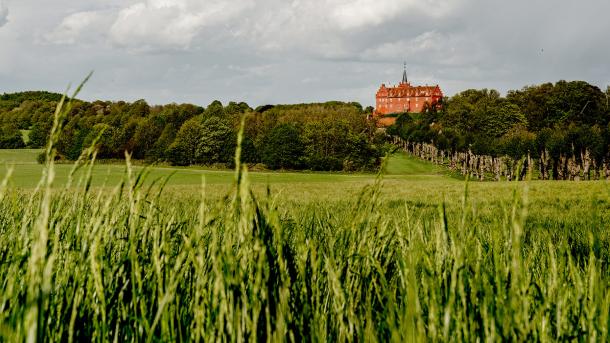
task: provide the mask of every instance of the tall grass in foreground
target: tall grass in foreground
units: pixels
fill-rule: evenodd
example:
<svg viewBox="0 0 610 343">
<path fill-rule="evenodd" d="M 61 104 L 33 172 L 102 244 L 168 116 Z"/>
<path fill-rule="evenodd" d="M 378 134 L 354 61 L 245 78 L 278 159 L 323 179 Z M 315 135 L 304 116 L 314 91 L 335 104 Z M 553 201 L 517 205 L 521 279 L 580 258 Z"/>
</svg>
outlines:
<svg viewBox="0 0 610 343">
<path fill-rule="evenodd" d="M 192 192 L 202 192 L 199 202 L 183 202 L 185 195 L 163 193 L 163 179 L 145 186 L 146 171 L 135 174 L 127 157 L 124 182 L 111 190 L 90 188 L 90 172 L 59 191 L 52 189 L 54 145 L 66 110 L 59 109 L 47 153 L 47 167 L 37 190 L 25 193 L 7 188 L 7 179 L 0 186 L 0 340 L 13 341 L 301 341 L 442 341 L 557 340 L 608 341 L 610 302 L 608 260 L 609 237 L 598 217 L 608 210 L 607 202 L 599 202 L 600 212 L 588 220 L 563 223 L 563 230 L 530 224 L 528 210 L 528 183 L 516 184 L 514 195 L 492 216 L 480 216 L 465 193 L 459 208 L 450 212 L 443 202 L 435 205 L 434 211 L 403 205 L 388 210 L 381 194 L 382 179 L 362 190 L 358 199 L 344 203 L 283 203 L 272 194 L 257 197 L 249 190 L 247 170 L 239 164 L 238 148 L 234 190 L 222 199 L 206 194 L 205 182 Z M 95 151 L 88 149 L 74 167 L 90 170 L 95 160 Z"/>
</svg>

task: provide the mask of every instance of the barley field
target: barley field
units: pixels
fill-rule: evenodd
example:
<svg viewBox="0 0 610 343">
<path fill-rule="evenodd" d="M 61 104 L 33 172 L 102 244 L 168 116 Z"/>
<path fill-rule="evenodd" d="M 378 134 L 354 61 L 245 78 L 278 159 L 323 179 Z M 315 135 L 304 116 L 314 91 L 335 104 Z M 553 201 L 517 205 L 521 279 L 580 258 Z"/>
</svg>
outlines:
<svg viewBox="0 0 610 343">
<path fill-rule="evenodd" d="M 435 167 L 402 155 L 390 157 L 380 174 L 281 173 L 251 173 L 239 163 L 239 148 L 235 172 L 191 169 L 172 170 L 134 166 L 128 159 L 125 165 L 95 165 L 95 152 L 89 149 L 75 165 L 35 164 L 26 156 L 5 150 L 0 195 L 0 341 L 162 341 L 491 341 L 607 341 L 610 318 L 610 193 L 607 181 L 571 182 L 538 181 L 504 182 L 468 182 L 451 177 Z M 54 130 L 46 155 L 52 162 Z"/>
</svg>

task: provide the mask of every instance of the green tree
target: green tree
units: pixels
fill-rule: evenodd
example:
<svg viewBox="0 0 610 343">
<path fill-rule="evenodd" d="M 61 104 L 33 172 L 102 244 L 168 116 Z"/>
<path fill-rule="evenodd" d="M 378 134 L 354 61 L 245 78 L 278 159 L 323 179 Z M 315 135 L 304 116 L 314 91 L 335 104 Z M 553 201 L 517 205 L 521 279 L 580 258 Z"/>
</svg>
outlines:
<svg viewBox="0 0 610 343">
<path fill-rule="evenodd" d="M 225 114 L 223 106 L 221 102 L 217 100 L 214 100 L 213 102 L 209 104 L 207 108 L 203 111 L 203 117 L 206 119 L 212 117 L 224 117 Z"/>
<path fill-rule="evenodd" d="M 262 138 L 259 150 L 261 154 L 261 159 L 270 169 L 297 169 L 301 167 L 303 155 L 303 145 L 298 128 L 289 123 L 279 125 L 271 130 Z"/>
<path fill-rule="evenodd" d="M 561 80 L 554 84 L 548 83 L 536 86 L 526 87 L 518 91 L 510 91 L 506 97 L 509 101 L 519 106 L 522 112 L 527 117 L 529 130 L 535 132 L 545 127 L 551 128 L 557 125 L 569 126 L 571 124 L 592 126 L 596 125 L 605 126 L 610 119 L 606 104 L 605 94 L 597 87 L 582 81 L 565 81 Z"/>
<path fill-rule="evenodd" d="M 189 165 L 196 164 L 197 160 L 196 158 L 201 136 L 202 134 L 203 126 L 199 118 L 195 117 L 187 121 L 183 124 L 178 132 L 174 141 L 168 149 L 168 159 L 175 165 L 180 165 L 184 166 Z"/>
<path fill-rule="evenodd" d="M 339 170 L 343 169 L 343 162 L 349 153 L 349 141 L 348 137 L 350 133 L 349 126 L 346 122 L 341 120 L 337 121 L 328 119 L 306 124 L 303 129 L 302 140 L 304 147 L 305 161 L 309 168 L 315 170 Z"/>
<path fill-rule="evenodd" d="M 516 160 L 535 152 L 536 148 L 536 135 L 528 131 L 526 127 L 522 125 L 516 125 L 499 139 L 499 148 L 500 152 Z"/>
<path fill-rule="evenodd" d="M 40 148 L 44 147 L 47 143 L 49 136 L 52 122 L 48 121 L 40 121 L 42 122 L 37 122 L 32 125 L 30 132 L 28 145 L 32 148 Z"/>
<path fill-rule="evenodd" d="M 195 158 L 199 163 L 209 164 L 214 163 L 231 163 L 234 158 L 236 140 L 236 136 L 232 128 L 225 123 L 220 117 L 209 117 L 202 125 L 196 151 Z"/>
<path fill-rule="evenodd" d="M 94 140 L 98 139 L 95 146 L 99 158 L 110 158 L 117 157 L 116 134 L 117 129 L 105 123 L 99 123 L 94 125 L 92 129 L 88 134 L 83 141 L 82 148 L 85 148 L 93 144 Z"/>
<path fill-rule="evenodd" d="M 14 125 L 7 124 L 0 127 L 0 149 L 15 149 L 24 148 L 25 146 L 22 135 L 18 127 Z"/>
<path fill-rule="evenodd" d="M 140 120 L 132 138 L 133 142 L 133 150 L 134 158 L 140 159 L 144 158 L 150 153 L 158 139 L 161 135 L 166 125 L 162 117 L 158 115 L 156 115 Z"/>
<path fill-rule="evenodd" d="M 371 144 L 369 138 L 364 134 L 350 134 L 347 138 L 349 154 L 343 162 L 343 168 L 345 171 L 366 170 L 374 169 L 375 167 L 379 165 L 383 152 L 379 147 Z"/>
</svg>

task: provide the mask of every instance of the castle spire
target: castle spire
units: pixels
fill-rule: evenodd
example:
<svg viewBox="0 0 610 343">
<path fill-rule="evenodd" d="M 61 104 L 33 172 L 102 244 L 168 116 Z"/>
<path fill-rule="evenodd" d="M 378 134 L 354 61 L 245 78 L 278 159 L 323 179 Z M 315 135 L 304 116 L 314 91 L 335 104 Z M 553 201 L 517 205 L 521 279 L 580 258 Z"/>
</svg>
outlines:
<svg viewBox="0 0 610 343">
<path fill-rule="evenodd" d="M 406 66 L 406 60 L 404 63 L 404 67 L 403 74 L 402 83 L 406 84 L 407 83 L 408 83 L 407 73 Z"/>
</svg>

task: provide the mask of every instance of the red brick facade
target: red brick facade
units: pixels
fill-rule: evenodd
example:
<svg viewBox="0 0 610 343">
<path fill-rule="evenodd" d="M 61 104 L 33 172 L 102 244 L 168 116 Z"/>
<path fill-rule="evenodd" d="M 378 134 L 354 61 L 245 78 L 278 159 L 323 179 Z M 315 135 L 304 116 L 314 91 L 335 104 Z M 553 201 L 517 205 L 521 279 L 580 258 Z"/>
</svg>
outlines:
<svg viewBox="0 0 610 343">
<path fill-rule="evenodd" d="M 438 106 L 439 101 L 443 98 L 443 94 L 439 86 L 413 86 L 407 81 L 406 70 L 403 76 L 403 81 L 396 86 L 392 87 L 387 87 L 383 83 L 376 94 L 376 105 L 374 115 L 382 126 L 390 126 L 396 119 L 391 120 L 392 117 L 383 118 L 385 115 L 401 113 L 419 113 L 423 111 L 426 103 L 430 106 Z"/>
</svg>

